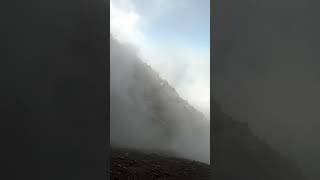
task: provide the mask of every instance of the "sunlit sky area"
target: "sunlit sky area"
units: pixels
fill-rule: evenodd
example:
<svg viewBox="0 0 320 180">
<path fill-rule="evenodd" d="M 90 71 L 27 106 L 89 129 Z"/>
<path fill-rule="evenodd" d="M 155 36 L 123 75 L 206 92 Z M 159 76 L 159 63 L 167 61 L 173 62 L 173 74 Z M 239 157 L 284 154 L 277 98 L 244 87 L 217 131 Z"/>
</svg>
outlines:
<svg viewBox="0 0 320 180">
<path fill-rule="evenodd" d="M 110 30 L 112 35 L 121 42 L 130 43 L 136 45 L 139 49 L 141 59 L 147 63 L 175 88 L 180 95 L 196 108 L 202 112 L 210 119 L 210 0 L 110 0 Z"/>
</svg>

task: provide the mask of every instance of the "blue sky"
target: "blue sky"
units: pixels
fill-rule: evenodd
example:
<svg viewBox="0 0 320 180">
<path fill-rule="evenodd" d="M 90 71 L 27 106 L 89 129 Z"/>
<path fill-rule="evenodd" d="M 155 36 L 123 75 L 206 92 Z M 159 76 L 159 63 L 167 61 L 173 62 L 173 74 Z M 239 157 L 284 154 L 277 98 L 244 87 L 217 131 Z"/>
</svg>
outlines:
<svg viewBox="0 0 320 180">
<path fill-rule="evenodd" d="M 209 117 L 210 101 L 210 0 L 110 0 L 110 30 L 114 37 L 120 41 L 136 45 L 140 50 L 140 57 L 154 69 L 176 89 L 180 95 Z"/>
<path fill-rule="evenodd" d="M 161 0 L 157 2 L 150 0 L 148 5 L 146 2 L 148 0 L 135 0 L 136 10 L 139 14 L 143 14 L 146 18 L 148 16 L 152 19 L 146 27 L 142 28 L 146 35 L 154 40 L 154 43 L 163 44 L 167 42 L 183 43 L 204 48 L 210 48 L 210 0 Z M 163 8 L 161 13 L 161 10 L 154 10 L 157 8 Z M 152 18 L 154 16 L 158 17 Z"/>
</svg>

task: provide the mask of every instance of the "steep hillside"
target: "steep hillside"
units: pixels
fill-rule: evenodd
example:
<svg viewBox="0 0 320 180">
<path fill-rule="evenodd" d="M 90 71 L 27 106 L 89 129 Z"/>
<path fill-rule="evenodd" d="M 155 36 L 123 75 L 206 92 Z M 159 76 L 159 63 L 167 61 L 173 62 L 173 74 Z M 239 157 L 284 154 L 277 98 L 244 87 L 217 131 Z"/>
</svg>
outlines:
<svg viewBox="0 0 320 180">
<path fill-rule="evenodd" d="M 205 119 L 204 115 L 195 109 L 178 95 L 178 93 L 150 67 L 139 59 L 137 55 L 136 50 L 128 45 L 121 44 L 111 38 L 111 73 L 110 88 L 111 110 L 111 119 L 110 123 L 111 127 L 111 142 L 112 146 L 137 149 L 141 151 L 152 152 L 161 152 L 185 158 L 209 163 L 210 151 L 210 129 L 209 121 Z"/>
</svg>

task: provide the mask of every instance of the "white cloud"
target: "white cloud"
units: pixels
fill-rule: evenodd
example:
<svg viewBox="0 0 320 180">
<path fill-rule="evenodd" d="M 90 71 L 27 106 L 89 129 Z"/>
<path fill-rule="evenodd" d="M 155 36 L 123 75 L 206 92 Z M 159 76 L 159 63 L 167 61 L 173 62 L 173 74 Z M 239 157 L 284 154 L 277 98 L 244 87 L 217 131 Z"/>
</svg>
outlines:
<svg viewBox="0 0 320 180">
<path fill-rule="evenodd" d="M 161 18 L 161 13 L 165 13 L 167 10 L 171 10 L 175 7 L 179 7 L 181 1 L 176 0 L 171 2 L 176 2 L 171 4 L 166 0 L 154 0 L 146 1 L 149 12 L 147 16 L 145 16 L 138 12 L 132 0 L 110 0 L 110 18 L 111 34 L 117 39 L 122 42 L 127 42 L 136 45 L 140 50 L 140 57 L 147 63 L 174 87 L 182 97 L 189 101 L 192 105 L 202 112 L 209 118 L 210 110 L 210 54 L 209 49 L 205 51 L 197 49 L 192 49 L 186 45 L 178 44 L 176 45 L 167 43 L 166 47 L 160 47 L 155 44 L 149 43 L 143 32 L 142 27 L 148 25 L 153 18 Z M 151 13 L 151 9 L 154 13 L 152 17 Z"/>
<path fill-rule="evenodd" d="M 120 41 L 122 42 L 131 43 L 137 44 L 143 40 L 143 35 L 141 31 L 139 29 L 139 24 L 141 21 L 141 17 L 137 12 L 136 14 L 135 8 L 131 1 L 127 0 L 117 0 L 115 1 L 111 0 L 110 3 L 110 30 L 112 35 Z"/>
</svg>

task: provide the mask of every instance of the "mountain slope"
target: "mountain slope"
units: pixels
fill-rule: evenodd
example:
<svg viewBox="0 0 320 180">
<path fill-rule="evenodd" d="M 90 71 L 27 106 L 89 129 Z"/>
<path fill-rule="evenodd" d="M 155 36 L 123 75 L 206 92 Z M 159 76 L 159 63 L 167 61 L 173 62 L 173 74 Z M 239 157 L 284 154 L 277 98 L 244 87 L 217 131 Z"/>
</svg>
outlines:
<svg viewBox="0 0 320 180">
<path fill-rule="evenodd" d="M 173 155 L 179 157 L 196 160 L 209 163 L 210 151 L 210 128 L 209 121 L 205 119 L 204 115 L 195 109 L 179 96 L 177 92 L 150 67 L 139 59 L 136 50 L 128 45 L 119 43 L 111 37 L 110 45 L 111 57 L 111 63 L 110 95 L 111 105 L 110 109 L 111 115 L 110 127 L 111 133 L 110 138 L 112 146 L 129 148 L 149 152 L 160 152 Z"/>
</svg>

